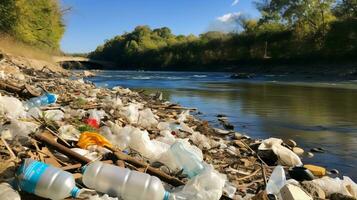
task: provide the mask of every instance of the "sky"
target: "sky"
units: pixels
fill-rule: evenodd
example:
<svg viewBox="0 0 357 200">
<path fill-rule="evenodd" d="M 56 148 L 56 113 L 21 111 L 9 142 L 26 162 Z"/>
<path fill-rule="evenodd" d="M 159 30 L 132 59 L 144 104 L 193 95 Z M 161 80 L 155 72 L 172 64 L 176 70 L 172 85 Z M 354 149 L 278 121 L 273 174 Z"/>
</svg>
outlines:
<svg viewBox="0 0 357 200">
<path fill-rule="evenodd" d="M 252 0 L 60 0 L 63 8 L 71 7 L 71 10 L 65 14 L 64 18 L 66 26 L 66 31 L 61 42 L 61 47 L 64 52 L 69 53 L 84 53 L 92 51 L 99 45 L 103 44 L 105 40 L 124 33 L 125 32 L 131 32 L 137 25 L 148 25 L 152 28 L 169 27 L 174 34 L 193 34 L 197 35 L 212 30 L 228 31 L 235 28 L 232 24 L 233 20 L 241 14 L 247 15 L 251 17 L 258 17 L 259 13 L 255 8 Z"/>
</svg>

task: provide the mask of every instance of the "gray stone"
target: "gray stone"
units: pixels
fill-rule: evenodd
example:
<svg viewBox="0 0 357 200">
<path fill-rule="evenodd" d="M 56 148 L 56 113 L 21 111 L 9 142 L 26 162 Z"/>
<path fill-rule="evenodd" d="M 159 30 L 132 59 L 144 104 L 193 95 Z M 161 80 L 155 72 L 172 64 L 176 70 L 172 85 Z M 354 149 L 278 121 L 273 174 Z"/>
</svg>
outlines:
<svg viewBox="0 0 357 200">
<path fill-rule="evenodd" d="M 304 154 L 304 150 L 301 148 L 297 147 L 293 147 L 292 151 L 299 156 L 302 156 Z"/>
<path fill-rule="evenodd" d="M 292 148 L 297 146 L 297 144 L 294 140 L 290 139 L 286 140 L 283 142 Z"/>
</svg>

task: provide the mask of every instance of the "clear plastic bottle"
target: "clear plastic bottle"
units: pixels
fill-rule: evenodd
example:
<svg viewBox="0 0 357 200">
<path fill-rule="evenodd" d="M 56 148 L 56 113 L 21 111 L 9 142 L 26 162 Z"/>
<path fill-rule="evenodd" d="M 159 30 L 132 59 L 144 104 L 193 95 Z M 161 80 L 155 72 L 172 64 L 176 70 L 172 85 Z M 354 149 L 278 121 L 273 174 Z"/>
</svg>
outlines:
<svg viewBox="0 0 357 200">
<path fill-rule="evenodd" d="M 98 161 L 88 165 L 83 169 L 84 171 L 82 181 L 87 187 L 106 194 L 123 198 L 125 200 L 168 200 L 170 195 L 164 188 L 161 181 L 157 177 L 151 176 L 147 174 L 135 171 L 130 170 L 125 168 L 121 168 L 113 165 L 107 164 Z"/>
<path fill-rule="evenodd" d="M 57 100 L 57 95 L 51 93 L 47 93 L 41 96 L 32 98 L 28 100 L 25 104 L 26 108 L 29 109 L 35 107 L 39 107 L 44 106 L 55 103 Z"/>
<path fill-rule="evenodd" d="M 177 163 L 183 170 L 183 173 L 188 175 L 190 178 L 195 176 L 199 174 L 204 170 L 204 166 L 202 162 L 197 156 L 197 155 L 193 153 L 181 142 L 174 142 L 176 143 L 172 144 L 169 151 L 170 151 Z"/>
<path fill-rule="evenodd" d="M 280 191 L 280 190 L 286 183 L 286 178 L 284 169 L 282 166 L 278 165 L 279 166 L 276 166 L 272 173 L 270 178 L 267 184 L 266 190 L 267 192 L 267 194 L 271 194 L 278 195 Z"/>
<path fill-rule="evenodd" d="M 3 200 L 21 200 L 21 198 L 18 192 L 13 189 L 10 184 L 6 183 L 1 183 L 0 186 L 0 199 Z"/>
<path fill-rule="evenodd" d="M 19 168 L 17 172 L 17 184 L 20 189 L 27 192 L 32 193 L 38 196 L 55 200 L 63 199 L 71 196 L 75 198 L 79 196 L 80 189 L 76 187 L 74 178 L 71 173 L 66 172 L 60 169 L 46 164 L 41 162 L 30 159 L 26 159 L 23 163 Z"/>
</svg>

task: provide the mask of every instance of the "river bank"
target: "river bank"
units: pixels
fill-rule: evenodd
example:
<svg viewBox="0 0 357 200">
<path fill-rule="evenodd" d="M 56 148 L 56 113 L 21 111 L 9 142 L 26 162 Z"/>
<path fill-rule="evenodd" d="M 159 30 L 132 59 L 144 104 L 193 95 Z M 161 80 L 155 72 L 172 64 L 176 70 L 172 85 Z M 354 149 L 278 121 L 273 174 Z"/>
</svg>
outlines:
<svg viewBox="0 0 357 200">
<path fill-rule="evenodd" d="M 195 186 L 197 194 L 204 193 L 213 200 L 218 199 L 224 190 L 226 195 L 235 199 L 250 198 L 264 191 L 265 185 L 265 180 L 269 178 L 272 171 L 278 163 L 291 167 L 300 164 L 300 159 L 297 155 L 296 142 L 289 140 L 282 141 L 274 140 L 276 144 L 270 144 L 270 140 L 254 139 L 248 136 L 232 130 L 223 130 L 212 127 L 208 122 L 189 114 L 190 108 L 186 108 L 178 104 L 167 102 L 158 95 L 148 95 L 139 91 L 135 92 L 121 87 L 110 88 L 98 88 L 93 83 L 84 81 L 77 75 L 63 70 L 55 71 L 47 70 L 43 67 L 38 69 L 28 69 L 25 64 L 16 66 L 6 58 L 1 61 L 0 65 L 18 69 L 17 73 L 5 72 L 1 81 L 2 107 L 2 136 L 7 136 L 2 143 L 1 159 L 2 163 L 1 174 L 2 182 L 14 176 L 14 170 L 19 166 L 21 158 L 28 157 L 55 165 L 76 175 L 79 181 L 81 176 L 78 164 L 83 161 L 72 155 L 71 159 L 65 159 L 57 153 L 44 141 L 39 139 L 38 135 L 46 136 L 69 148 L 83 148 L 98 156 L 103 160 L 134 170 L 150 173 L 160 171 L 160 175 L 165 174 L 166 179 L 160 178 L 168 184 L 167 189 L 177 184 L 168 180 L 166 175 L 187 186 L 201 180 L 197 179 L 191 179 L 165 161 L 156 156 L 163 150 L 181 139 L 187 141 L 186 145 L 202 153 L 202 160 L 214 168 L 213 174 L 220 173 L 218 180 L 227 178 L 229 187 L 222 185 L 210 185 L 215 176 L 205 181 L 203 174 L 197 175 L 205 182 L 198 182 L 203 185 Z M 99 148 L 89 149 L 79 146 L 78 142 L 84 131 L 90 131 L 99 133 L 105 137 L 115 146 L 121 146 L 120 150 L 124 150 L 135 162 L 124 160 L 114 156 L 121 152 L 109 148 L 109 152 L 103 153 Z M 40 95 L 44 91 L 59 95 L 56 104 L 40 108 L 35 112 L 30 112 L 23 108 L 19 100 L 26 102 L 29 98 Z M 125 143 L 121 137 L 122 134 L 129 134 L 133 142 Z M 286 155 L 281 155 L 277 152 L 273 152 L 269 144 L 283 150 Z M 96 113 L 96 124 L 88 123 L 92 113 Z M 12 103 L 20 108 L 19 112 L 13 112 Z M 10 102 L 6 103 L 4 96 L 13 97 Z M 22 192 L 24 199 L 29 199 L 28 194 Z M 132 163 L 144 163 L 146 167 L 136 165 Z M 72 131 L 64 131 L 64 127 L 70 127 Z M 300 148 L 299 155 L 303 156 Z M 232 193 L 233 188 L 238 189 Z M 15 139 L 19 137 L 25 140 Z M 197 197 L 190 199 L 201 199 Z M 58 151 L 63 154 L 67 153 Z"/>
</svg>

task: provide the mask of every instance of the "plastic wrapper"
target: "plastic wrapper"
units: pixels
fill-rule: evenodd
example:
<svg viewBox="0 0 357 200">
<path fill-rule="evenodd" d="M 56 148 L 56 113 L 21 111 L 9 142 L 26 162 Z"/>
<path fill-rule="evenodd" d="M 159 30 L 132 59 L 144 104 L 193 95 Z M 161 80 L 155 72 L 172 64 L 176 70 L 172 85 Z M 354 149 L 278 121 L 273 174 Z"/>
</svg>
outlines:
<svg viewBox="0 0 357 200">
<path fill-rule="evenodd" d="M 2 127 L 1 128 L 1 133 L 3 137 L 7 139 L 11 139 L 16 136 L 21 136 L 26 137 L 31 133 L 35 131 L 38 127 L 38 125 L 31 122 L 21 121 L 14 119 L 12 119 L 10 123 Z"/>
<path fill-rule="evenodd" d="M 277 155 L 279 164 L 287 166 L 301 166 L 302 164 L 301 160 L 294 152 L 287 148 L 281 145 L 283 141 L 280 139 L 274 138 L 270 138 L 263 141 L 258 148 L 260 150 L 273 150 L 274 154 L 276 154 Z"/>
<path fill-rule="evenodd" d="M 80 133 L 74 126 L 70 125 L 63 125 L 65 126 L 61 126 L 58 131 L 60 136 L 64 139 L 66 140 L 73 141 L 78 141 L 81 134 Z"/>
<path fill-rule="evenodd" d="M 202 173 L 196 176 L 187 182 L 185 186 L 183 187 L 181 191 L 174 193 L 173 194 L 171 199 L 174 200 L 219 200 L 222 195 L 223 191 L 226 181 L 226 177 L 215 170 L 210 166 L 207 165 Z"/>
<path fill-rule="evenodd" d="M 17 99 L 17 98 L 6 96 L 1 96 L 0 94 L 0 115 L 5 115 L 11 118 L 17 118 L 22 117 L 26 115 L 25 109 L 22 102 Z"/>
<path fill-rule="evenodd" d="M 139 114 L 138 125 L 139 125 L 144 128 L 149 128 L 156 127 L 158 125 L 158 121 L 156 120 L 155 116 L 152 112 L 151 109 L 147 108 L 139 112 Z"/>
<path fill-rule="evenodd" d="M 112 147 L 113 145 L 103 136 L 97 133 L 91 132 L 83 132 L 80 136 L 80 137 L 78 141 L 77 145 L 83 149 L 87 149 L 88 147 L 92 145 L 96 145 L 106 147 Z"/>
</svg>

